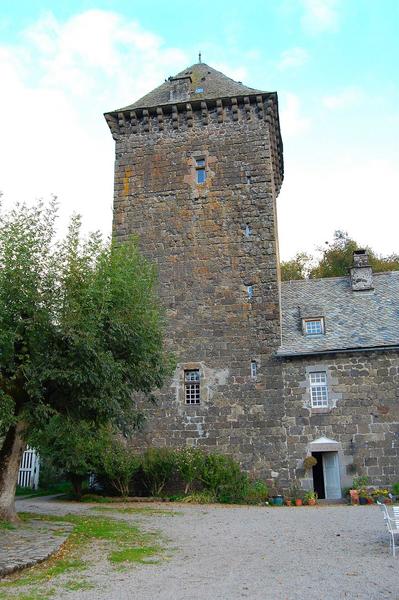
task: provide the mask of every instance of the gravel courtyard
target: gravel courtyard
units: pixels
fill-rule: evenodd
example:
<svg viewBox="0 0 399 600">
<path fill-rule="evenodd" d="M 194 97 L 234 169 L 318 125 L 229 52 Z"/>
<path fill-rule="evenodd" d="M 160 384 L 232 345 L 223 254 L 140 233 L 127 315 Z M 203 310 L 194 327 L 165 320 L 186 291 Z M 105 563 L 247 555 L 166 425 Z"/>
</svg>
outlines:
<svg viewBox="0 0 399 600">
<path fill-rule="evenodd" d="M 399 556 L 395 559 L 391 556 L 381 514 L 377 506 L 357 507 L 337 506 L 282 508 L 227 506 L 192 506 L 171 504 L 151 505 L 152 509 L 157 507 L 179 513 L 172 516 L 157 514 L 123 515 L 115 513 L 115 517 L 139 522 L 144 531 L 160 531 L 165 541 L 165 556 L 155 564 L 134 564 L 121 571 L 109 565 L 99 551 L 89 557 L 93 562 L 87 577 L 96 586 L 89 590 L 76 592 L 61 591 L 55 598 L 73 600 L 236 600 L 246 598 L 253 600 L 293 600 L 390 599 L 399 600 Z M 19 509 L 47 513 L 86 512 L 94 515 L 93 506 L 38 500 L 18 502 Z"/>
</svg>

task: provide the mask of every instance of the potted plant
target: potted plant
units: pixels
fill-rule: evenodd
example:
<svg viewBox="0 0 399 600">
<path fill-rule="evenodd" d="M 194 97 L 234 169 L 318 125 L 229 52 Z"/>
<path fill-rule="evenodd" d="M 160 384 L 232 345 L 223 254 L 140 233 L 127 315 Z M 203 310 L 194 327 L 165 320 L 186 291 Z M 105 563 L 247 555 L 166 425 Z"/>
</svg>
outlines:
<svg viewBox="0 0 399 600">
<path fill-rule="evenodd" d="M 292 507 L 292 500 L 290 498 L 286 498 L 285 501 L 285 505 L 290 507 L 291 505 Z"/>
<path fill-rule="evenodd" d="M 278 506 L 283 506 L 284 501 L 284 497 L 281 495 L 276 495 L 272 497 L 273 503 L 273 505 Z"/>
<path fill-rule="evenodd" d="M 305 493 L 305 499 L 308 505 L 316 505 L 317 501 L 317 497 L 318 497 L 316 492 L 311 490 Z"/>
<path fill-rule="evenodd" d="M 313 467 L 317 465 L 317 460 L 314 456 L 310 455 L 308 456 L 306 456 L 304 460 L 304 468 L 305 472 L 310 471 Z"/>
<path fill-rule="evenodd" d="M 362 505 L 367 505 L 368 503 L 369 494 L 367 488 L 363 488 L 365 487 L 358 489 L 359 493 L 359 504 Z"/>
<path fill-rule="evenodd" d="M 291 488 L 290 493 L 291 498 L 292 496 L 292 501 L 294 502 L 295 506 L 302 506 L 303 503 L 302 494 L 301 490 L 296 485 Z"/>
</svg>

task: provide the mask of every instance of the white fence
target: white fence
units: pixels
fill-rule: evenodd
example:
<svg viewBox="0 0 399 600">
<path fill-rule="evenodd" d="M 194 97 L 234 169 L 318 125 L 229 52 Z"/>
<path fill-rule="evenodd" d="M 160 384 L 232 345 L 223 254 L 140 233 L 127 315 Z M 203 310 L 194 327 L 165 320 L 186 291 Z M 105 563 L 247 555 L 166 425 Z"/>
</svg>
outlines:
<svg viewBox="0 0 399 600">
<path fill-rule="evenodd" d="M 29 487 L 33 489 L 37 489 L 39 481 L 39 473 L 40 467 L 39 456 L 36 451 L 28 446 L 24 452 L 21 459 L 18 477 L 18 485 L 21 487 Z"/>
</svg>

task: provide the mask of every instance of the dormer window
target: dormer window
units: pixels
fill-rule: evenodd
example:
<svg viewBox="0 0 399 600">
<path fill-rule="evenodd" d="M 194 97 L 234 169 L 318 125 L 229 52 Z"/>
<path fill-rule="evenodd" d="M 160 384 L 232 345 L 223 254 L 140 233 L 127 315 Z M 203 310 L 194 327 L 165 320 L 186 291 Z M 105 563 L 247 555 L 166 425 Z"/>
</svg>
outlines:
<svg viewBox="0 0 399 600">
<path fill-rule="evenodd" d="M 324 317 L 313 318 L 303 319 L 303 331 L 305 335 L 309 336 L 320 335 L 324 334 Z"/>
</svg>

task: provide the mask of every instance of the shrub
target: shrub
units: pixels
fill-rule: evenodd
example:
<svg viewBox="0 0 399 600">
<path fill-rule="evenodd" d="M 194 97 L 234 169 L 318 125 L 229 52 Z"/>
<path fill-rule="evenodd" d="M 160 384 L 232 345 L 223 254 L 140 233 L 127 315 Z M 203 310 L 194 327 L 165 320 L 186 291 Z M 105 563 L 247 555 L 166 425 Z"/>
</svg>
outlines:
<svg viewBox="0 0 399 600">
<path fill-rule="evenodd" d="M 205 504 L 212 503 L 216 502 L 216 498 L 211 492 L 207 491 L 202 491 L 200 492 L 194 492 L 191 494 L 183 498 L 181 501 L 187 503 L 194 503 Z"/>
<path fill-rule="evenodd" d="M 125 497 L 129 495 L 129 485 L 134 475 L 140 467 L 140 458 L 130 448 L 126 446 L 119 440 L 115 439 L 105 448 L 101 458 L 101 465 L 103 472 L 110 482 L 112 486 L 121 496 Z"/>
<path fill-rule="evenodd" d="M 250 483 L 249 485 L 244 499 L 246 503 L 251 504 L 260 504 L 258 503 L 266 502 L 268 498 L 269 492 L 267 485 L 262 481 L 258 480 Z"/>
<path fill-rule="evenodd" d="M 395 496 L 399 496 L 399 482 L 395 482 L 392 486 L 392 492 Z"/>
<path fill-rule="evenodd" d="M 178 450 L 175 455 L 176 459 L 176 468 L 182 480 L 185 484 L 184 494 L 188 494 L 190 491 L 192 486 L 195 481 L 200 481 L 204 466 L 206 456 L 202 450 L 188 447 Z"/>
<path fill-rule="evenodd" d="M 227 456 L 216 454 L 208 454 L 205 458 L 201 479 L 206 489 L 214 495 L 217 500 L 221 502 L 235 502 L 243 500 L 248 490 L 249 483 L 248 476 L 242 472 L 239 464 L 233 459 Z"/>
<path fill-rule="evenodd" d="M 368 476 L 359 476 L 353 479 L 353 489 L 357 489 L 358 490 L 360 489 L 368 486 L 370 482 L 370 480 Z"/>
<path fill-rule="evenodd" d="M 176 465 L 176 452 L 167 448 L 149 448 L 144 454 L 142 462 L 142 467 L 147 485 L 150 491 L 153 496 L 159 496 L 167 483 L 171 478 Z"/>
</svg>

